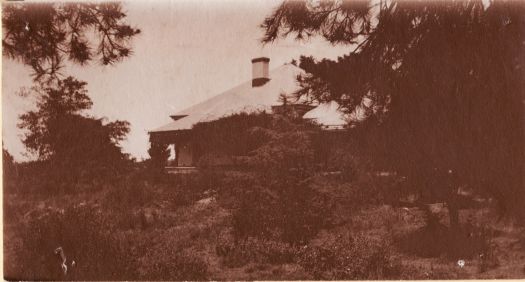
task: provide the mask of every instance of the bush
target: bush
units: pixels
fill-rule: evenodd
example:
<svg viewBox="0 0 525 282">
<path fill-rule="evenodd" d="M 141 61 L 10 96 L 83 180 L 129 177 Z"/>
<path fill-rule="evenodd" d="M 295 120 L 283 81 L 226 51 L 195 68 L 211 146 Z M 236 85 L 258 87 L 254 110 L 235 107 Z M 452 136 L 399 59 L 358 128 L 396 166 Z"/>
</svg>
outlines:
<svg viewBox="0 0 525 282">
<path fill-rule="evenodd" d="M 150 159 L 146 161 L 147 168 L 152 176 L 157 180 L 164 175 L 164 167 L 168 164 L 168 160 L 170 155 L 170 152 L 168 146 L 169 145 L 152 142 L 148 151 L 149 156 L 150 154 Z"/>
<path fill-rule="evenodd" d="M 283 183 L 278 183 L 280 189 L 278 207 L 280 221 L 279 222 L 281 230 L 281 238 L 286 242 L 297 244 L 303 244 L 315 236 L 320 230 L 331 227 L 332 223 L 332 216 L 330 206 L 327 197 L 313 190 L 307 183 L 301 184 L 298 179 L 293 179 Z"/>
<path fill-rule="evenodd" d="M 266 174 L 255 174 L 250 178 L 240 177 L 240 183 L 250 183 L 231 196 L 235 199 L 233 209 L 233 231 L 236 238 L 241 239 L 248 237 L 253 237 L 276 240 L 281 240 L 288 243 L 295 244 L 304 243 L 317 234 L 319 230 L 329 227 L 331 222 L 330 210 L 326 203 L 326 198 L 309 187 L 308 183 L 303 182 L 297 177 L 280 175 L 274 178 Z"/>
<path fill-rule="evenodd" d="M 395 264 L 390 255 L 389 250 L 383 242 L 377 242 L 365 236 L 340 236 L 334 241 L 328 242 L 322 246 L 312 247 L 305 246 L 301 249 L 298 263 L 308 272 L 313 275 L 315 279 L 332 280 L 362 280 L 395 279 L 401 276 L 401 267 L 399 263 Z"/>
<path fill-rule="evenodd" d="M 17 188 L 14 182 L 16 180 L 17 176 L 17 165 L 15 162 L 13 157 L 6 149 L 2 148 L 2 152 L 3 172 L 3 191 L 6 193 L 10 193 L 14 192 L 18 189 Z"/>
<path fill-rule="evenodd" d="M 132 175 L 120 180 L 114 186 L 110 185 L 106 187 L 108 191 L 105 198 L 105 204 L 110 210 L 117 211 L 127 211 L 135 207 L 141 207 L 146 204 L 151 202 L 153 198 L 153 190 L 147 181 L 133 175 Z"/>
<path fill-rule="evenodd" d="M 189 250 L 182 251 L 174 248 L 164 248 L 160 249 L 156 248 L 154 252 L 149 251 L 142 260 L 141 269 L 142 270 L 141 279 L 150 280 L 174 280 L 178 281 L 185 280 L 206 280 L 208 276 L 208 267 L 206 261 L 203 260 L 201 255 L 193 253 Z"/>
<path fill-rule="evenodd" d="M 177 225 L 176 227 L 152 229 L 150 232 L 135 232 L 129 233 L 129 239 L 137 248 L 134 249 L 134 253 L 137 258 L 138 265 L 137 270 L 139 274 L 135 279 L 140 280 L 203 280 L 208 279 L 207 252 L 202 248 L 202 244 L 209 243 L 204 239 L 198 237 L 202 234 L 212 232 L 205 226 L 199 226 L 189 223 L 185 225 Z"/>
<path fill-rule="evenodd" d="M 456 261 L 459 259 L 470 259 L 481 255 L 482 261 L 488 265 L 481 267 L 484 269 L 495 262 L 495 259 L 492 252 L 491 241 L 493 237 L 493 231 L 486 227 L 467 224 L 457 229 L 448 227 L 438 223 L 428 224 L 414 231 L 399 238 L 398 243 L 402 251 L 424 257 L 438 257 L 444 255 L 452 261 Z"/>
<path fill-rule="evenodd" d="M 6 273 L 6 277 L 18 280 L 102 280 L 131 279 L 135 273 L 135 268 L 132 262 L 123 249 L 119 241 L 115 239 L 108 227 L 108 221 L 101 212 L 93 208 L 85 207 L 75 207 L 64 210 L 49 210 L 44 214 L 32 219 L 23 227 L 18 235 L 22 240 L 21 248 L 8 259 L 16 261 L 18 268 L 14 273 Z M 61 269 L 61 258 L 54 252 L 58 247 L 62 248 L 66 256 L 67 274 L 63 273 Z M 75 265 L 71 264 L 75 260 Z"/>
<path fill-rule="evenodd" d="M 252 262 L 257 263 L 267 263 L 276 265 L 279 264 L 291 263 L 295 261 L 295 257 L 298 249 L 290 244 L 268 239 L 261 239 L 250 237 L 236 242 L 230 237 L 225 238 L 221 238 L 217 244 L 216 248 L 216 252 L 218 256 L 222 257 L 222 264 L 228 267 L 240 267 Z"/>
<path fill-rule="evenodd" d="M 127 211 L 131 208 L 139 208 L 152 203 L 156 200 L 167 201 L 175 208 L 191 204 L 213 191 L 218 185 L 218 178 L 214 172 L 206 172 L 191 174 L 166 174 L 160 179 L 155 179 L 155 176 L 150 174 L 151 170 L 144 170 L 131 173 L 112 184 L 107 185 L 108 191 L 106 198 L 106 205 L 113 210 Z"/>
<path fill-rule="evenodd" d="M 254 236 L 264 238 L 277 237 L 280 216 L 277 204 L 278 199 L 267 190 L 260 186 L 253 186 L 248 188 L 244 193 L 237 195 L 236 199 L 239 201 L 238 205 L 233 211 L 232 216 L 233 226 L 235 237 L 241 239 L 251 236 Z"/>
<path fill-rule="evenodd" d="M 97 174 L 93 172 L 83 171 L 83 169 L 77 169 L 67 178 L 62 176 L 62 174 L 68 174 L 69 170 L 61 165 L 47 161 L 30 161 L 32 162 L 21 163 L 16 165 L 17 169 L 16 177 L 10 177 L 9 184 L 16 188 L 17 193 L 28 195 L 35 195 L 47 197 L 65 194 L 76 194 L 84 192 L 97 192 L 108 186 L 112 187 L 117 185 L 127 175 L 134 174 L 132 162 L 122 162 L 118 169 L 107 171 L 101 174 Z"/>
<path fill-rule="evenodd" d="M 185 206 L 191 204 L 200 199 L 206 194 L 208 194 L 216 190 L 218 186 L 220 176 L 215 171 L 206 171 L 197 173 L 187 174 L 165 175 L 162 185 L 164 190 L 164 196 L 174 207 Z"/>
</svg>

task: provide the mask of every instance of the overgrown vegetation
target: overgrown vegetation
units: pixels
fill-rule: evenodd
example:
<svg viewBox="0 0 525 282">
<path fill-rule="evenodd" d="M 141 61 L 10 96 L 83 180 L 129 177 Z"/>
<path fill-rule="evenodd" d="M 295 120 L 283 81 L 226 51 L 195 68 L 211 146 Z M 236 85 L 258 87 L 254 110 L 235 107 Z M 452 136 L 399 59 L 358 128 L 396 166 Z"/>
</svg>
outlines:
<svg viewBox="0 0 525 282">
<path fill-rule="evenodd" d="M 12 264 L 16 268 L 7 273 L 7 277 L 26 280 L 44 279 L 59 280 L 67 279 L 80 280 L 96 280 L 102 277 L 106 279 L 130 279 L 135 276 L 135 270 L 131 263 L 133 258 L 127 255 L 125 250 L 113 236 L 108 220 L 110 219 L 111 215 L 103 213 L 99 210 L 84 206 L 68 207 L 64 209 L 48 209 L 43 213 L 30 218 L 23 226 L 18 227 L 23 237 L 23 247 L 11 258 L 17 262 Z M 58 262 L 62 259 L 54 251 L 60 247 L 65 250 L 67 273 L 63 273 Z"/>
<path fill-rule="evenodd" d="M 315 279 L 330 280 L 374 280 L 386 277 L 390 279 L 400 278 L 402 269 L 399 263 L 390 257 L 391 256 L 389 248 L 386 242 L 376 242 L 372 239 L 358 234 L 354 235 L 345 234 L 345 236 L 341 235 L 333 241 L 327 241 L 322 245 L 311 248 L 306 246 L 300 251 L 299 264 L 303 266 L 305 270 L 312 274 Z"/>
<path fill-rule="evenodd" d="M 445 266 L 460 258 L 477 265 L 476 274 L 490 275 L 501 263 L 493 237 L 502 235 L 486 225 L 464 226 L 460 237 L 450 233 L 442 209 L 428 218 L 419 207 L 406 211 L 396 206 L 402 194 L 403 180 L 394 174 L 380 175 L 358 153 L 346 148 L 347 135 L 337 136 L 325 143 L 319 141 L 325 133 L 310 124 L 284 117 L 261 113 L 228 117 L 215 123 L 198 125 L 202 138 L 210 128 L 210 136 L 227 135 L 220 124 L 231 128 L 225 148 L 240 140 L 254 140 L 250 146 L 232 155 L 229 166 L 209 166 L 196 173 L 173 175 L 151 170 L 147 164 L 137 164 L 118 177 L 91 184 L 79 177 L 76 185 L 87 187 L 68 194 L 42 193 L 29 196 L 27 188 L 8 190 L 6 248 L 10 259 L 6 261 L 7 277 L 50 279 L 146 279 L 202 280 L 209 279 L 337 279 L 374 279 L 427 278 L 427 272 L 437 278 L 446 276 L 437 270 L 413 269 L 405 260 L 414 260 L 413 255 L 439 259 L 445 255 Z M 46 174 L 30 174 L 32 165 L 15 164 L 21 176 L 8 179 L 9 187 L 34 186 Z M 68 259 L 69 272 L 65 275 L 60 268 L 60 260 L 52 251 L 61 246 Z M 445 277 L 465 278 L 456 272 Z M 429 219 L 439 221 L 432 230 Z M 238 128 L 235 121 L 242 121 Z M 77 266 L 71 267 L 72 259 Z"/>
<path fill-rule="evenodd" d="M 289 33 L 301 37 L 319 35 L 334 43 L 354 43 L 363 40 L 354 52 L 335 61 L 302 57 L 298 64 L 309 73 L 298 80 L 302 87 L 298 94 L 320 102 L 337 101 L 345 112 L 363 109 L 365 119 L 346 132 L 326 132 L 283 108 L 278 114 L 238 114 L 194 126 L 190 138 L 200 170 L 191 174 L 169 175 L 164 170 L 169 153 L 166 146 L 153 143 L 149 151 L 151 159 L 141 163 L 131 161 L 118 145 L 130 130 L 127 121 L 108 122 L 85 114 L 92 104 L 85 88 L 87 84 L 71 77 L 61 78 L 58 73 L 64 58 L 83 64 L 97 57 L 106 65 L 116 62 L 130 55 L 129 42 L 139 31 L 124 23 L 120 3 L 68 4 L 8 4 L 3 15 L 5 55 L 31 67 L 39 84 L 28 94 L 37 96 L 37 108 L 21 116 L 20 127 L 27 130 L 22 142 L 39 160 L 19 164 L 3 149 L 5 278 L 15 280 L 262 280 L 293 280 L 524 278 L 524 226 L 496 217 L 495 210 L 519 219 L 523 197 L 523 122 L 523 82 L 523 4 L 494 0 L 486 7 L 479 1 L 462 1 L 446 3 L 393 1 L 320 1 L 286 1 L 263 22 L 266 43 Z M 86 33 L 92 27 L 99 42 L 97 51 L 91 51 Z"/>
</svg>

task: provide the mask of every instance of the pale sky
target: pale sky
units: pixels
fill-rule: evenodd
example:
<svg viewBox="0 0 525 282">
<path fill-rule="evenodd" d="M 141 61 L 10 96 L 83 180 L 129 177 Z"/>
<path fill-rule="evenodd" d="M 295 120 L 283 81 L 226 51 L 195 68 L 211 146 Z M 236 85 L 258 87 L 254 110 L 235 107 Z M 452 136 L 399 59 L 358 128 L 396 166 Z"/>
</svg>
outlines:
<svg viewBox="0 0 525 282">
<path fill-rule="evenodd" d="M 135 1 L 123 3 L 128 16 L 127 22 L 141 29 L 141 33 L 133 42 L 133 56 L 114 66 L 101 66 L 94 62 L 88 67 L 69 66 L 62 71 L 88 83 L 89 94 L 94 103 L 92 110 L 87 113 L 99 117 L 106 117 L 110 120 L 121 119 L 131 122 L 131 132 L 122 144 L 124 151 L 139 159 L 148 157 L 148 131 L 170 122 L 169 115 L 218 94 L 251 78 L 251 58 L 265 56 L 270 57 L 270 70 L 303 55 L 312 55 L 317 58 L 335 58 L 350 51 L 352 46 L 333 46 L 319 38 L 305 42 L 297 42 L 291 39 L 281 40 L 263 47 L 260 42 L 263 32 L 259 25 L 281 1 Z M 21 98 L 15 93 L 22 87 L 31 87 L 30 69 L 16 62 L 3 58 L 2 106 L 3 136 L 4 145 L 17 160 L 26 160 L 25 150 L 20 140 L 23 132 L 17 128 L 18 116 L 32 107 L 34 102 L 27 98 Z"/>
</svg>

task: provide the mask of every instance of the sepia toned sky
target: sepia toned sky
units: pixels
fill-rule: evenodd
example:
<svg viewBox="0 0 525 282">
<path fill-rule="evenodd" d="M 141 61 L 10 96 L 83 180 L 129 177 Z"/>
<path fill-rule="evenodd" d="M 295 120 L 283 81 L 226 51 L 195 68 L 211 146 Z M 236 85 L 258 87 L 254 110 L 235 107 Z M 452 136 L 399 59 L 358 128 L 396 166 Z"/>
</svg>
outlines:
<svg viewBox="0 0 525 282">
<path fill-rule="evenodd" d="M 142 33 L 133 41 L 133 56 L 114 66 L 101 66 L 94 62 L 88 67 L 68 66 L 64 72 L 87 82 L 90 96 L 94 103 L 92 110 L 86 113 L 98 117 L 126 120 L 131 123 L 131 132 L 122 144 L 124 151 L 139 159 L 148 157 L 147 150 L 149 146 L 147 131 L 170 122 L 169 115 L 224 91 L 251 78 L 251 59 L 260 56 L 270 57 L 270 70 L 302 55 L 312 55 L 317 58 L 335 58 L 350 51 L 352 46 L 333 46 L 320 39 L 313 39 L 308 42 L 297 42 L 291 39 L 282 40 L 263 46 L 259 43 L 264 31 L 259 27 L 263 20 L 281 1 L 261 1 L 135 1 L 123 3 L 130 24 L 141 29 Z M 3 136 L 4 145 L 19 162 L 31 157 L 24 155 L 25 150 L 20 140 L 23 132 L 17 128 L 18 115 L 34 107 L 34 101 L 19 96 L 15 93 L 22 87 L 31 87 L 30 69 L 16 62 L 3 58 L 2 106 Z"/>
</svg>

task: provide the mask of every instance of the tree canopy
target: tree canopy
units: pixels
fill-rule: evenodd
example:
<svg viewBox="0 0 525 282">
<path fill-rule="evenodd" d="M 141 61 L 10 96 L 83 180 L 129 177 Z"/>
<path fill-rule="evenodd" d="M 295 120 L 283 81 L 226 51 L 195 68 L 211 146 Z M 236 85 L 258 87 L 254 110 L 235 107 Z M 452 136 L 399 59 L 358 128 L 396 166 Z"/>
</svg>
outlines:
<svg viewBox="0 0 525 282">
<path fill-rule="evenodd" d="M 130 40 L 141 31 L 125 23 L 126 15 L 122 10 L 122 5 L 117 2 L 80 3 L 72 2 L 63 3 L 45 2 L 43 3 L 8 3 L 3 5 L 2 19 L 4 36 L 2 42 L 4 55 L 17 60 L 32 68 L 35 80 L 55 77 L 63 66 L 65 60 L 84 65 L 91 61 L 96 60 L 105 65 L 112 64 L 121 60 L 131 54 Z"/>
<path fill-rule="evenodd" d="M 102 119 L 86 116 L 84 111 L 91 108 L 92 103 L 85 88 L 86 82 L 79 81 L 71 77 L 67 77 L 53 86 L 36 86 L 31 89 L 38 94 L 37 109 L 20 115 L 19 127 L 27 131 L 22 141 L 28 150 L 33 153 L 42 161 L 49 161 L 53 164 L 65 168 L 70 175 L 74 175 L 73 170 L 81 168 L 86 171 L 95 168 L 103 172 L 105 168 L 116 168 L 127 158 L 121 151 L 118 143 L 124 139 L 129 130 L 129 123 L 125 121 L 106 122 Z"/>
<path fill-rule="evenodd" d="M 444 171 L 454 174 L 459 184 L 465 184 L 489 193 L 504 203 L 503 207 L 518 206 L 523 197 L 524 173 L 524 118 L 525 3 L 517 1 L 491 1 L 487 7 L 480 1 L 285 1 L 263 22 L 262 27 L 265 31 L 263 42 L 268 43 L 281 37 L 292 35 L 301 40 L 320 35 L 333 44 L 348 44 L 351 52 L 335 61 L 325 60 L 318 61 L 303 57 L 300 64 L 309 74 L 298 79 L 303 87 L 297 95 L 309 95 L 320 101 L 337 101 L 345 112 L 351 112 L 358 106 L 366 107 L 368 119 L 359 126 L 367 140 L 364 144 L 374 149 L 370 151 L 376 159 L 387 160 L 387 164 L 406 175 L 414 186 L 420 188 L 432 186 L 432 177 Z"/>
<path fill-rule="evenodd" d="M 123 154 L 119 145 L 129 131 L 129 123 L 125 121 L 108 122 L 104 119 L 87 116 L 84 111 L 90 109 L 93 104 L 85 87 L 87 83 L 61 73 L 62 69 L 68 61 L 82 66 L 96 60 L 104 65 L 114 64 L 131 55 L 131 40 L 141 31 L 126 24 L 126 15 L 120 2 L 99 2 L 87 3 L 67 2 L 13 3 L 3 5 L 2 21 L 3 27 L 3 55 L 32 68 L 35 86 L 27 94 L 35 95 L 37 100 L 36 109 L 22 114 L 18 126 L 26 131 L 22 141 L 28 151 L 36 156 L 47 165 L 54 166 L 48 172 L 50 177 L 54 172 L 75 177 L 81 173 L 98 171 L 97 175 L 110 174 L 128 158 Z"/>
</svg>

